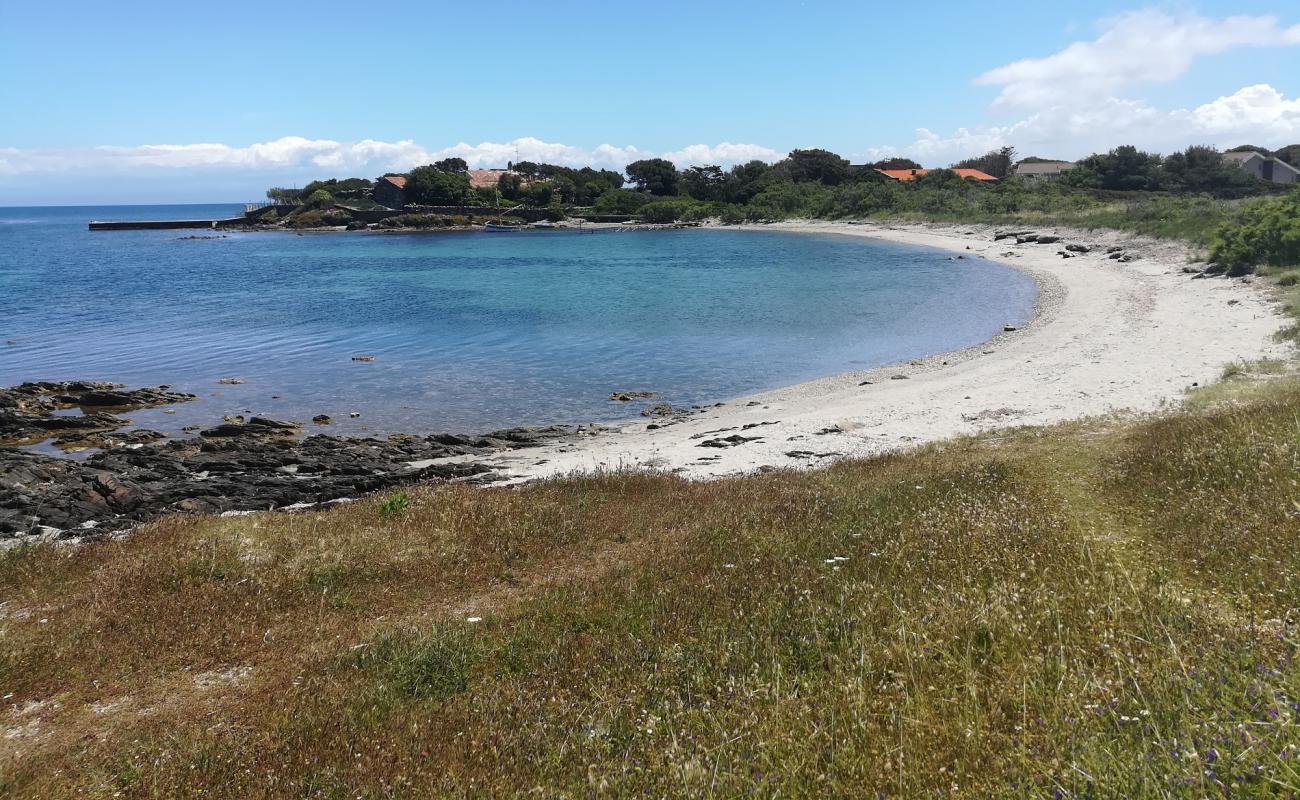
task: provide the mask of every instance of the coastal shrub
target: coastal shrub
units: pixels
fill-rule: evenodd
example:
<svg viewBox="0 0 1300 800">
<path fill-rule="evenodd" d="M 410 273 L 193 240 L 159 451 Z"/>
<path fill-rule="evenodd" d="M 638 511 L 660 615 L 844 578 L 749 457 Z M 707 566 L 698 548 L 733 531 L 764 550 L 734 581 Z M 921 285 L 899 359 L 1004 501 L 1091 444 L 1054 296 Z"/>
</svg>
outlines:
<svg viewBox="0 0 1300 800">
<path fill-rule="evenodd" d="M 260 217 L 259 222 L 266 224 L 275 224 L 279 222 L 280 216 L 276 210 L 271 210 Z"/>
<path fill-rule="evenodd" d="M 352 216 L 348 211 L 338 208 L 332 208 L 321 213 L 321 220 L 322 224 L 332 226 L 345 225 L 352 220 Z"/>
<path fill-rule="evenodd" d="M 720 221 L 724 224 L 731 225 L 740 224 L 746 221 L 745 210 L 743 206 L 732 204 L 728 204 L 722 208 L 719 215 Z"/>
<path fill-rule="evenodd" d="M 1209 256 L 1211 260 L 1239 268 L 1251 268 L 1262 265 L 1277 267 L 1300 266 L 1300 188 L 1295 188 L 1286 197 L 1253 201 L 1244 206 L 1233 218 L 1220 225 L 1211 244 Z"/>
<path fill-rule="evenodd" d="M 319 227 L 323 225 L 323 212 L 317 209 L 296 212 L 287 218 L 286 223 L 289 227 L 302 228 Z"/>
<path fill-rule="evenodd" d="M 688 199 L 677 199 L 673 200 L 664 200 L 652 202 L 642 207 L 638 213 L 642 220 L 649 223 L 663 224 L 675 222 L 685 218 L 694 211 L 709 208 L 707 206 Z"/>
<path fill-rule="evenodd" d="M 650 198 L 642 192 L 624 189 L 613 189 L 601 195 L 595 202 L 592 208 L 594 213 L 601 214 L 633 214 L 650 202 Z"/>
<path fill-rule="evenodd" d="M 420 229 L 429 229 L 439 227 L 449 227 L 456 224 L 463 224 L 464 217 L 453 217 L 423 213 L 409 213 L 386 218 L 381 222 L 389 227 Z M 463 220 L 459 223 L 454 220 Z"/>
<path fill-rule="evenodd" d="M 327 208 L 333 205 L 334 199 L 332 195 L 327 191 L 323 189 L 317 189 L 308 195 L 305 204 L 308 208 Z"/>
</svg>

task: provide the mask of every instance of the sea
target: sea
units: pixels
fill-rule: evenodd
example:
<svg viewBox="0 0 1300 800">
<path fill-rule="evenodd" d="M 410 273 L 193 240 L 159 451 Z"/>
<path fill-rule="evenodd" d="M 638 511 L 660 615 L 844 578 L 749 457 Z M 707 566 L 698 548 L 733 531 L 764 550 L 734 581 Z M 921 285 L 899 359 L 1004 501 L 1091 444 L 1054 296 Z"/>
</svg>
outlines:
<svg viewBox="0 0 1300 800">
<path fill-rule="evenodd" d="M 952 252 L 837 235 L 725 229 L 388 233 L 217 232 L 204 230 L 89 231 L 89 220 L 224 218 L 242 213 L 241 205 L 0 208 L 0 386 L 38 380 L 105 380 L 134 387 L 164 384 L 199 395 L 197 402 L 128 414 L 134 424 L 180 437 L 183 427 L 214 424 L 226 415 L 253 414 L 305 422 L 320 414 L 334 418 L 329 433 L 356 435 L 445 431 L 479 432 L 520 425 L 605 422 L 638 417 L 650 402 L 687 409 L 828 375 L 880 366 L 972 346 L 1033 315 L 1035 284 L 1016 270 L 977 258 L 954 259 Z M 613 402 L 611 392 L 654 391 L 651 401 Z"/>
</svg>

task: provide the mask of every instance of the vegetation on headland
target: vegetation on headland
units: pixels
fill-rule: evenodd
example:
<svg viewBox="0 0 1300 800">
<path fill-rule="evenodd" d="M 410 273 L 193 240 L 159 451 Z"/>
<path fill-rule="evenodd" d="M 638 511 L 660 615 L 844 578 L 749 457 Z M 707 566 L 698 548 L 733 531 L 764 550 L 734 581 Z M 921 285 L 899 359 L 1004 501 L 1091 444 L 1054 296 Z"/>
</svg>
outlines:
<svg viewBox="0 0 1300 800">
<path fill-rule="evenodd" d="M 0 793 L 18 797 L 157 797 L 628 796 L 1272 796 L 1300 791 L 1300 664 L 1295 659 L 1300 602 L 1299 385 L 1283 378 L 1256 385 L 1236 376 L 1181 412 L 1138 420 L 1105 419 L 989 435 L 804 473 L 780 472 L 699 483 L 650 474 L 560 479 L 508 491 L 447 485 L 404 490 L 325 513 L 165 520 L 124 539 L 82 548 L 27 547 L 0 556 L 0 730 Z"/>
<path fill-rule="evenodd" d="M 569 213 L 635 217 L 644 222 L 667 223 L 715 218 L 729 224 L 805 218 L 828 219 L 896 219 L 1105 228 L 1189 241 L 1235 269 L 1298 264 L 1291 242 L 1300 223 L 1291 212 L 1295 202 L 1279 196 L 1283 189 L 1253 177 L 1212 148 L 1197 145 L 1163 157 L 1127 145 L 1085 158 L 1054 180 L 1025 181 L 1015 176 L 1016 152 L 1006 147 L 954 164 L 954 168 L 977 169 L 999 179 L 995 184 L 963 179 L 950 169 L 936 169 L 905 182 L 883 176 L 881 169 L 921 169 L 913 160 L 895 158 L 858 166 L 834 153 L 819 149 L 796 150 L 774 165 L 756 160 L 725 170 L 715 165 L 696 165 L 680 171 L 672 162 L 657 158 L 637 160 L 624 168 L 633 188 L 624 188 L 624 175 L 614 171 L 520 162 L 501 175 L 495 188 L 471 188 L 465 160 L 452 158 L 414 169 L 407 176 L 407 211 L 420 213 L 419 206 L 499 209 L 512 205 L 548 210 L 550 219 L 560 219 Z M 313 210 L 335 205 L 356 210 L 373 183 L 353 178 L 313 182 L 293 197 Z M 1300 145 L 1270 152 L 1262 148 L 1243 147 L 1287 160 L 1300 160 Z M 308 226 L 319 218 L 300 213 L 282 224 Z M 267 196 L 285 200 L 288 190 L 271 189 Z"/>
</svg>

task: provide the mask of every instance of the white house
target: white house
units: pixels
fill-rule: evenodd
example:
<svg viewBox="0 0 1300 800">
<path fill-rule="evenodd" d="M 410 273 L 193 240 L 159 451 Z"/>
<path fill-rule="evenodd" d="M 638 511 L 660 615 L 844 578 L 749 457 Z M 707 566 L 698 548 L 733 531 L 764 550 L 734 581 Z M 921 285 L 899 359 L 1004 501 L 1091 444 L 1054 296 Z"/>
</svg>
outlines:
<svg viewBox="0 0 1300 800">
<path fill-rule="evenodd" d="M 1237 166 L 1249 172 L 1259 179 L 1279 184 L 1292 184 L 1300 182 L 1300 170 L 1277 158 L 1264 155 L 1256 151 L 1237 151 L 1223 154 L 1224 160 Z"/>
</svg>

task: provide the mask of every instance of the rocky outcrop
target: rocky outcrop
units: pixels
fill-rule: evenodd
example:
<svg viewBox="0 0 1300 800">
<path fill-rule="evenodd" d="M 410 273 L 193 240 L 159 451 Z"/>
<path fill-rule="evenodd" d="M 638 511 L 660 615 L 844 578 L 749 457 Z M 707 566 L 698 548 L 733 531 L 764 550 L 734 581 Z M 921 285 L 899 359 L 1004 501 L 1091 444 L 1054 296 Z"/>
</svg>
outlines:
<svg viewBox="0 0 1300 800">
<path fill-rule="evenodd" d="M 33 430 L 41 438 L 75 436 L 81 445 L 102 448 L 82 462 L 11 447 L 0 447 L 0 542 L 35 534 L 75 536 L 123 530 L 168 513 L 256 511 L 349 498 L 395 486 L 430 480 L 496 480 L 492 470 L 475 458 L 503 450 L 528 447 L 576 433 L 571 427 L 513 428 L 476 436 L 455 434 L 397 435 L 384 438 L 359 438 L 312 435 L 302 438 L 297 423 L 260 417 L 232 419 L 201 431 L 197 438 L 170 440 L 157 431 L 115 431 L 128 421 L 99 412 L 77 416 L 54 416 L 53 411 L 66 406 L 63 396 L 80 399 L 90 393 L 117 392 L 119 387 L 89 384 L 26 384 L 0 391 L 0 415 L 6 431 Z M 157 387 L 112 396 L 113 408 L 125 397 L 138 405 L 157 405 L 172 397 L 188 400 L 193 397 Z"/>
<path fill-rule="evenodd" d="M 32 382 L 0 389 L 0 445 L 32 443 L 56 436 L 60 446 L 75 446 L 86 440 L 94 440 L 104 433 L 116 430 L 128 424 L 128 420 L 110 413 L 175 404 L 196 399 L 194 394 L 172 391 L 168 385 L 128 390 L 117 384 L 101 382 L 67 381 L 63 382 Z M 70 410 L 80 410 L 81 414 L 61 414 Z M 87 436 L 79 437 L 70 432 L 83 431 Z"/>
</svg>

